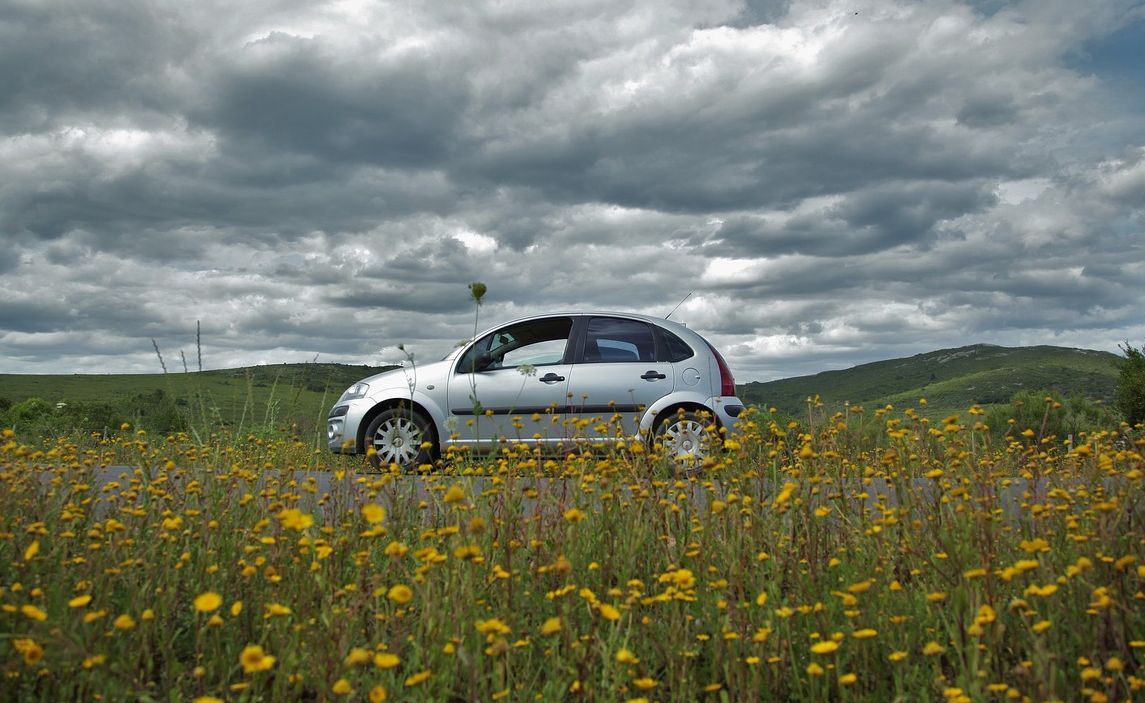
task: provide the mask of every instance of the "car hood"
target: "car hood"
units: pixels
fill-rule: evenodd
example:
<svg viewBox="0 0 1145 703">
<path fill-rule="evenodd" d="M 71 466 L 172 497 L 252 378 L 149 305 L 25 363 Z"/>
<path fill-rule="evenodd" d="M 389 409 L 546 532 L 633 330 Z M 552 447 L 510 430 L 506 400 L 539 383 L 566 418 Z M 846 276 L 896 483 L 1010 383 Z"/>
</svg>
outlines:
<svg viewBox="0 0 1145 703">
<path fill-rule="evenodd" d="M 412 381 L 416 387 L 424 388 L 425 384 L 436 383 L 445 377 L 453 359 L 449 358 L 444 360 L 421 365 L 409 365 L 389 370 L 361 379 L 360 383 L 370 384 L 368 395 L 373 396 L 382 391 L 401 389 L 408 391 Z"/>
</svg>

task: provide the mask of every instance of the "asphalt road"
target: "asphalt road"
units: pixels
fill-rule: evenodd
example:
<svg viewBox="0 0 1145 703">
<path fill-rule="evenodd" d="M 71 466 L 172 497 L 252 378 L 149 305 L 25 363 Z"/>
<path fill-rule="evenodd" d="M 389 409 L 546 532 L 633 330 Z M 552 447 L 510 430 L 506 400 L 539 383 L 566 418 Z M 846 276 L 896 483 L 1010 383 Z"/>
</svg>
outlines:
<svg viewBox="0 0 1145 703">
<path fill-rule="evenodd" d="M 252 482 L 239 479 L 237 489 L 257 495 L 268 488 L 299 495 L 298 508 L 332 517 L 370 501 L 391 510 L 418 510 L 420 502 L 434 503 L 430 496 L 448 486 L 459 483 L 471 498 L 496 490 L 492 500 L 508 502 L 520 497 L 520 509 L 526 516 L 542 511 L 563 510 L 574 504 L 574 494 L 583 508 L 584 489 L 579 488 L 579 479 L 549 478 L 510 478 L 400 475 L 392 477 L 381 487 L 381 474 L 358 474 L 338 479 L 334 471 L 294 471 L 285 476 L 274 470 L 260 471 Z M 975 495 L 989 495 L 1008 518 L 1014 519 L 1027 505 L 1047 502 L 1049 492 L 1056 488 L 1068 489 L 1078 484 L 1047 479 L 1028 480 L 1019 476 L 973 487 Z M 670 491 L 674 499 L 682 492 L 693 508 L 704 512 L 711 501 L 724 498 L 730 489 L 769 506 L 782 486 L 765 479 L 747 479 L 733 485 L 723 481 L 689 481 Z M 900 499 L 892 485 L 882 478 L 857 479 L 840 490 L 838 485 L 819 484 L 820 492 L 815 498 L 816 504 L 845 500 L 855 509 L 861 504 L 870 510 L 879 511 L 881 506 L 897 507 Z M 137 476 L 133 467 L 114 466 L 92 469 L 90 474 L 70 478 L 89 484 L 98 496 L 124 491 Z M 144 483 L 163 482 L 165 491 L 182 492 L 192 480 L 203 484 L 216 480 L 213 472 L 186 470 L 169 471 L 164 478 L 157 468 L 141 479 Z M 921 478 L 912 480 L 910 501 L 940 500 L 953 489 L 943 489 L 938 480 Z M 634 487 L 631 481 L 617 481 L 614 477 L 607 486 L 594 482 L 592 496 L 611 490 L 623 499 L 631 498 Z M 101 499 L 95 503 L 94 516 L 99 517 L 111 503 Z M 1117 490 L 1118 479 L 1104 479 L 1105 491 Z M 59 474 L 44 471 L 39 475 L 45 484 Z M 1137 515 L 1145 517 L 1145 500 L 1134 506 Z"/>
</svg>

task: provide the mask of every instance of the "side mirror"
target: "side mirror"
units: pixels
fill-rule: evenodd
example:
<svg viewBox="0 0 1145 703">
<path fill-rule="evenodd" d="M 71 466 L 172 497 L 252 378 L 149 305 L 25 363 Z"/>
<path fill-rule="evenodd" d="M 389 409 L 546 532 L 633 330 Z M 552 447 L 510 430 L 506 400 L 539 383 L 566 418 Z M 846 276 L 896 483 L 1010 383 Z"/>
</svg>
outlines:
<svg viewBox="0 0 1145 703">
<path fill-rule="evenodd" d="M 493 356 L 488 352 L 481 352 L 476 357 L 473 372 L 480 372 L 486 370 L 493 362 Z"/>
</svg>

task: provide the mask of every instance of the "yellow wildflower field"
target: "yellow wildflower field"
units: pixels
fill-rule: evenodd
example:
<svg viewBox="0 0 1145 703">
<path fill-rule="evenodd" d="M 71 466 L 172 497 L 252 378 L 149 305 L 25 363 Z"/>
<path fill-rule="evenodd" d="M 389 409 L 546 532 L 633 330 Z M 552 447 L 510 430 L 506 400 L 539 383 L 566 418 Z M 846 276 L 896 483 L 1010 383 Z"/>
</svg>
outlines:
<svg viewBox="0 0 1145 703">
<path fill-rule="evenodd" d="M 1010 437 L 993 443 L 972 412 L 934 424 L 912 411 L 879 410 L 879 441 L 863 442 L 852 430 L 853 409 L 807 428 L 756 413 L 696 475 L 676 475 L 653 447 L 543 458 L 507 444 L 499 456 L 481 460 L 459 457 L 415 475 L 381 472 L 288 438 L 153 436 L 129 429 L 94 437 L 28 442 L 7 429 L 0 442 L 0 700 L 364 701 L 661 701 L 1128 700 L 1145 698 L 1145 547 L 1141 428 L 1118 427 L 1074 439 Z"/>
</svg>

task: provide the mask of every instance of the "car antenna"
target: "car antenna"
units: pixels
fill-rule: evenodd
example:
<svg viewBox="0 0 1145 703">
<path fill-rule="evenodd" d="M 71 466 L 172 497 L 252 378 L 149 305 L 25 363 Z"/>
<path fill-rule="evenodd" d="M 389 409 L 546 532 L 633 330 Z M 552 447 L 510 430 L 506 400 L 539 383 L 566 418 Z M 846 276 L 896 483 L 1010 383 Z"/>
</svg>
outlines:
<svg viewBox="0 0 1145 703">
<path fill-rule="evenodd" d="M 667 320 L 694 292 L 694 290 L 688 293 L 665 317 Z"/>
</svg>

